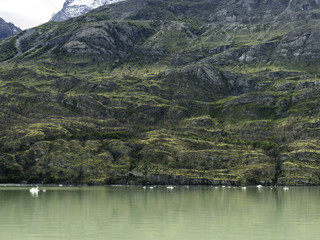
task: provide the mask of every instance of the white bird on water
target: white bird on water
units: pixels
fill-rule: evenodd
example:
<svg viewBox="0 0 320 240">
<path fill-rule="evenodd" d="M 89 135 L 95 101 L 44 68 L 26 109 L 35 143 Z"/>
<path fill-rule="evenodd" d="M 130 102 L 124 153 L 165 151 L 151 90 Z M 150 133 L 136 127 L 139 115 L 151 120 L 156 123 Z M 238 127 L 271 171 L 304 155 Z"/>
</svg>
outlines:
<svg viewBox="0 0 320 240">
<path fill-rule="evenodd" d="M 39 190 L 37 185 L 36 187 L 32 187 L 29 191 L 30 191 L 30 193 L 34 194 L 38 194 Z"/>
</svg>

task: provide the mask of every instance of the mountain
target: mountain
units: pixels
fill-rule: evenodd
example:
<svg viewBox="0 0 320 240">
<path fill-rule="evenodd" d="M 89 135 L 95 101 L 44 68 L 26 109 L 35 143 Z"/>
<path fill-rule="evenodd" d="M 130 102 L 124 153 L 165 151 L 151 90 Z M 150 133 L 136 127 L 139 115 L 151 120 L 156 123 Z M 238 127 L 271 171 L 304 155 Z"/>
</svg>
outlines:
<svg viewBox="0 0 320 240">
<path fill-rule="evenodd" d="M 0 19 L 0 39 L 5 38 L 18 33 L 22 31 L 22 30 L 15 26 L 14 24 L 5 22 L 1 17 Z"/>
<path fill-rule="evenodd" d="M 51 21 L 60 22 L 64 21 L 70 18 L 79 16 L 85 14 L 91 10 L 99 7 L 105 5 L 111 4 L 117 2 L 122 1 L 124 0 L 67 0 L 64 4 L 62 9 L 57 13 L 53 15 Z"/>
<path fill-rule="evenodd" d="M 207 184 L 250 185 L 254 184 L 273 185 L 320 185 L 320 70 L 319 66 L 320 54 L 320 2 L 311 0 L 296 1 L 282 0 L 128 0 L 95 9 L 84 15 L 61 22 L 51 22 L 0 41 L 0 182 L 116 184 Z"/>
</svg>

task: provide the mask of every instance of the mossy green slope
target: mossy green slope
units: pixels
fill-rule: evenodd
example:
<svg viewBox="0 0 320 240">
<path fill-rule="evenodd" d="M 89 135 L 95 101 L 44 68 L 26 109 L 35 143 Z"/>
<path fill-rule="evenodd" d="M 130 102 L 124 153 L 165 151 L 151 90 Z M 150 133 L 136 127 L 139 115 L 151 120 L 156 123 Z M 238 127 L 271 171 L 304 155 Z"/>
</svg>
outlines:
<svg viewBox="0 0 320 240">
<path fill-rule="evenodd" d="M 249 184 L 320 185 L 320 128 L 319 73 L 320 47 L 317 42 L 319 31 L 318 20 L 320 5 L 312 1 L 297 2 L 272 0 L 273 4 L 262 1 L 171 1 L 129 0 L 100 8 L 86 15 L 60 23 L 50 22 L 0 42 L 0 131 L 0 182 L 61 183 L 120 184 Z"/>
</svg>

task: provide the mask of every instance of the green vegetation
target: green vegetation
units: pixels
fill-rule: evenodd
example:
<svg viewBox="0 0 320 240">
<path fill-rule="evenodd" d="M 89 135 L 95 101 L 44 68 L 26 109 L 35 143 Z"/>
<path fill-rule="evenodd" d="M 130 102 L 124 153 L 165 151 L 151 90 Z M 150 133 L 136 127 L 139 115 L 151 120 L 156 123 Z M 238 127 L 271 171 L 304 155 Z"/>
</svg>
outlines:
<svg viewBox="0 0 320 240">
<path fill-rule="evenodd" d="M 18 50 L 16 46 L 16 38 L 12 37 L 14 38 L 7 40 L 6 39 L 1 41 L 0 50 L 0 61 L 2 62 L 10 59 L 14 57 L 18 52 Z"/>
<path fill-rule="evenodd" d="M 109 8 L 100 8 L 83 16 L 60 23 L 48 23 L 0 42 L 0 182 L 102 184 L 125 183 L 136 184 L 243 184 L 320 185 L 320 162 L 319 65 L 318 32 L 317 21 L 292 20 L 296 14 L 305 14 L 305 18 L 319 16 L 308 11 L 283 12 L 287 6 L 279 2 L 277 7 L 251 4 L 255 12 L 248 15 L 246 7 L 237 8 L 222 0 L 219 5 L 228 15 L 221 14 L 215 1 L 152 1 L 136 8 L 141 10 Z M 273 14 L 281 14 L 279 18 L 265 14 L 267 6 Z"/>
</svg>

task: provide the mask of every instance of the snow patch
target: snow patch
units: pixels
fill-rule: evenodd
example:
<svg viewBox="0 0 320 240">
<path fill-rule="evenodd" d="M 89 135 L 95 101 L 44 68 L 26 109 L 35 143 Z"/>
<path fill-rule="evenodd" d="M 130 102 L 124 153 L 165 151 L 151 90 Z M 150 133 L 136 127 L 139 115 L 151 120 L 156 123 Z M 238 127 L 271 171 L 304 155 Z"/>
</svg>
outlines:
<svg viewBox="0 0 320 240">
<path fill-rule="evenodd" d="M 68 5 L 70 6 L 82 6 L 84 5 L 88 7 L 93 9 L 101 6 L 117 2 L 122 1 L 120 0 L 75 0 Z"/>
<path fill-rule="evenodd" d="M 93 0 L 74 0 L 73 2 L 68 5 L 70 6 L 74 6 L 85 5 L 89 6 L 93 4 L 95 1 Z"/>
<path fill-rule="evenodd" d="M 66 0 L 62 10 L 60 10 L 57 14 L 53 15 L 51 19 L 54 21 L 63 21 L 67 19 L 72 17 L 76 17 L 86 13 L 91 10 L 102 6 L 122 1 L 125 1 L 123 0 Z"/>
</svg>

